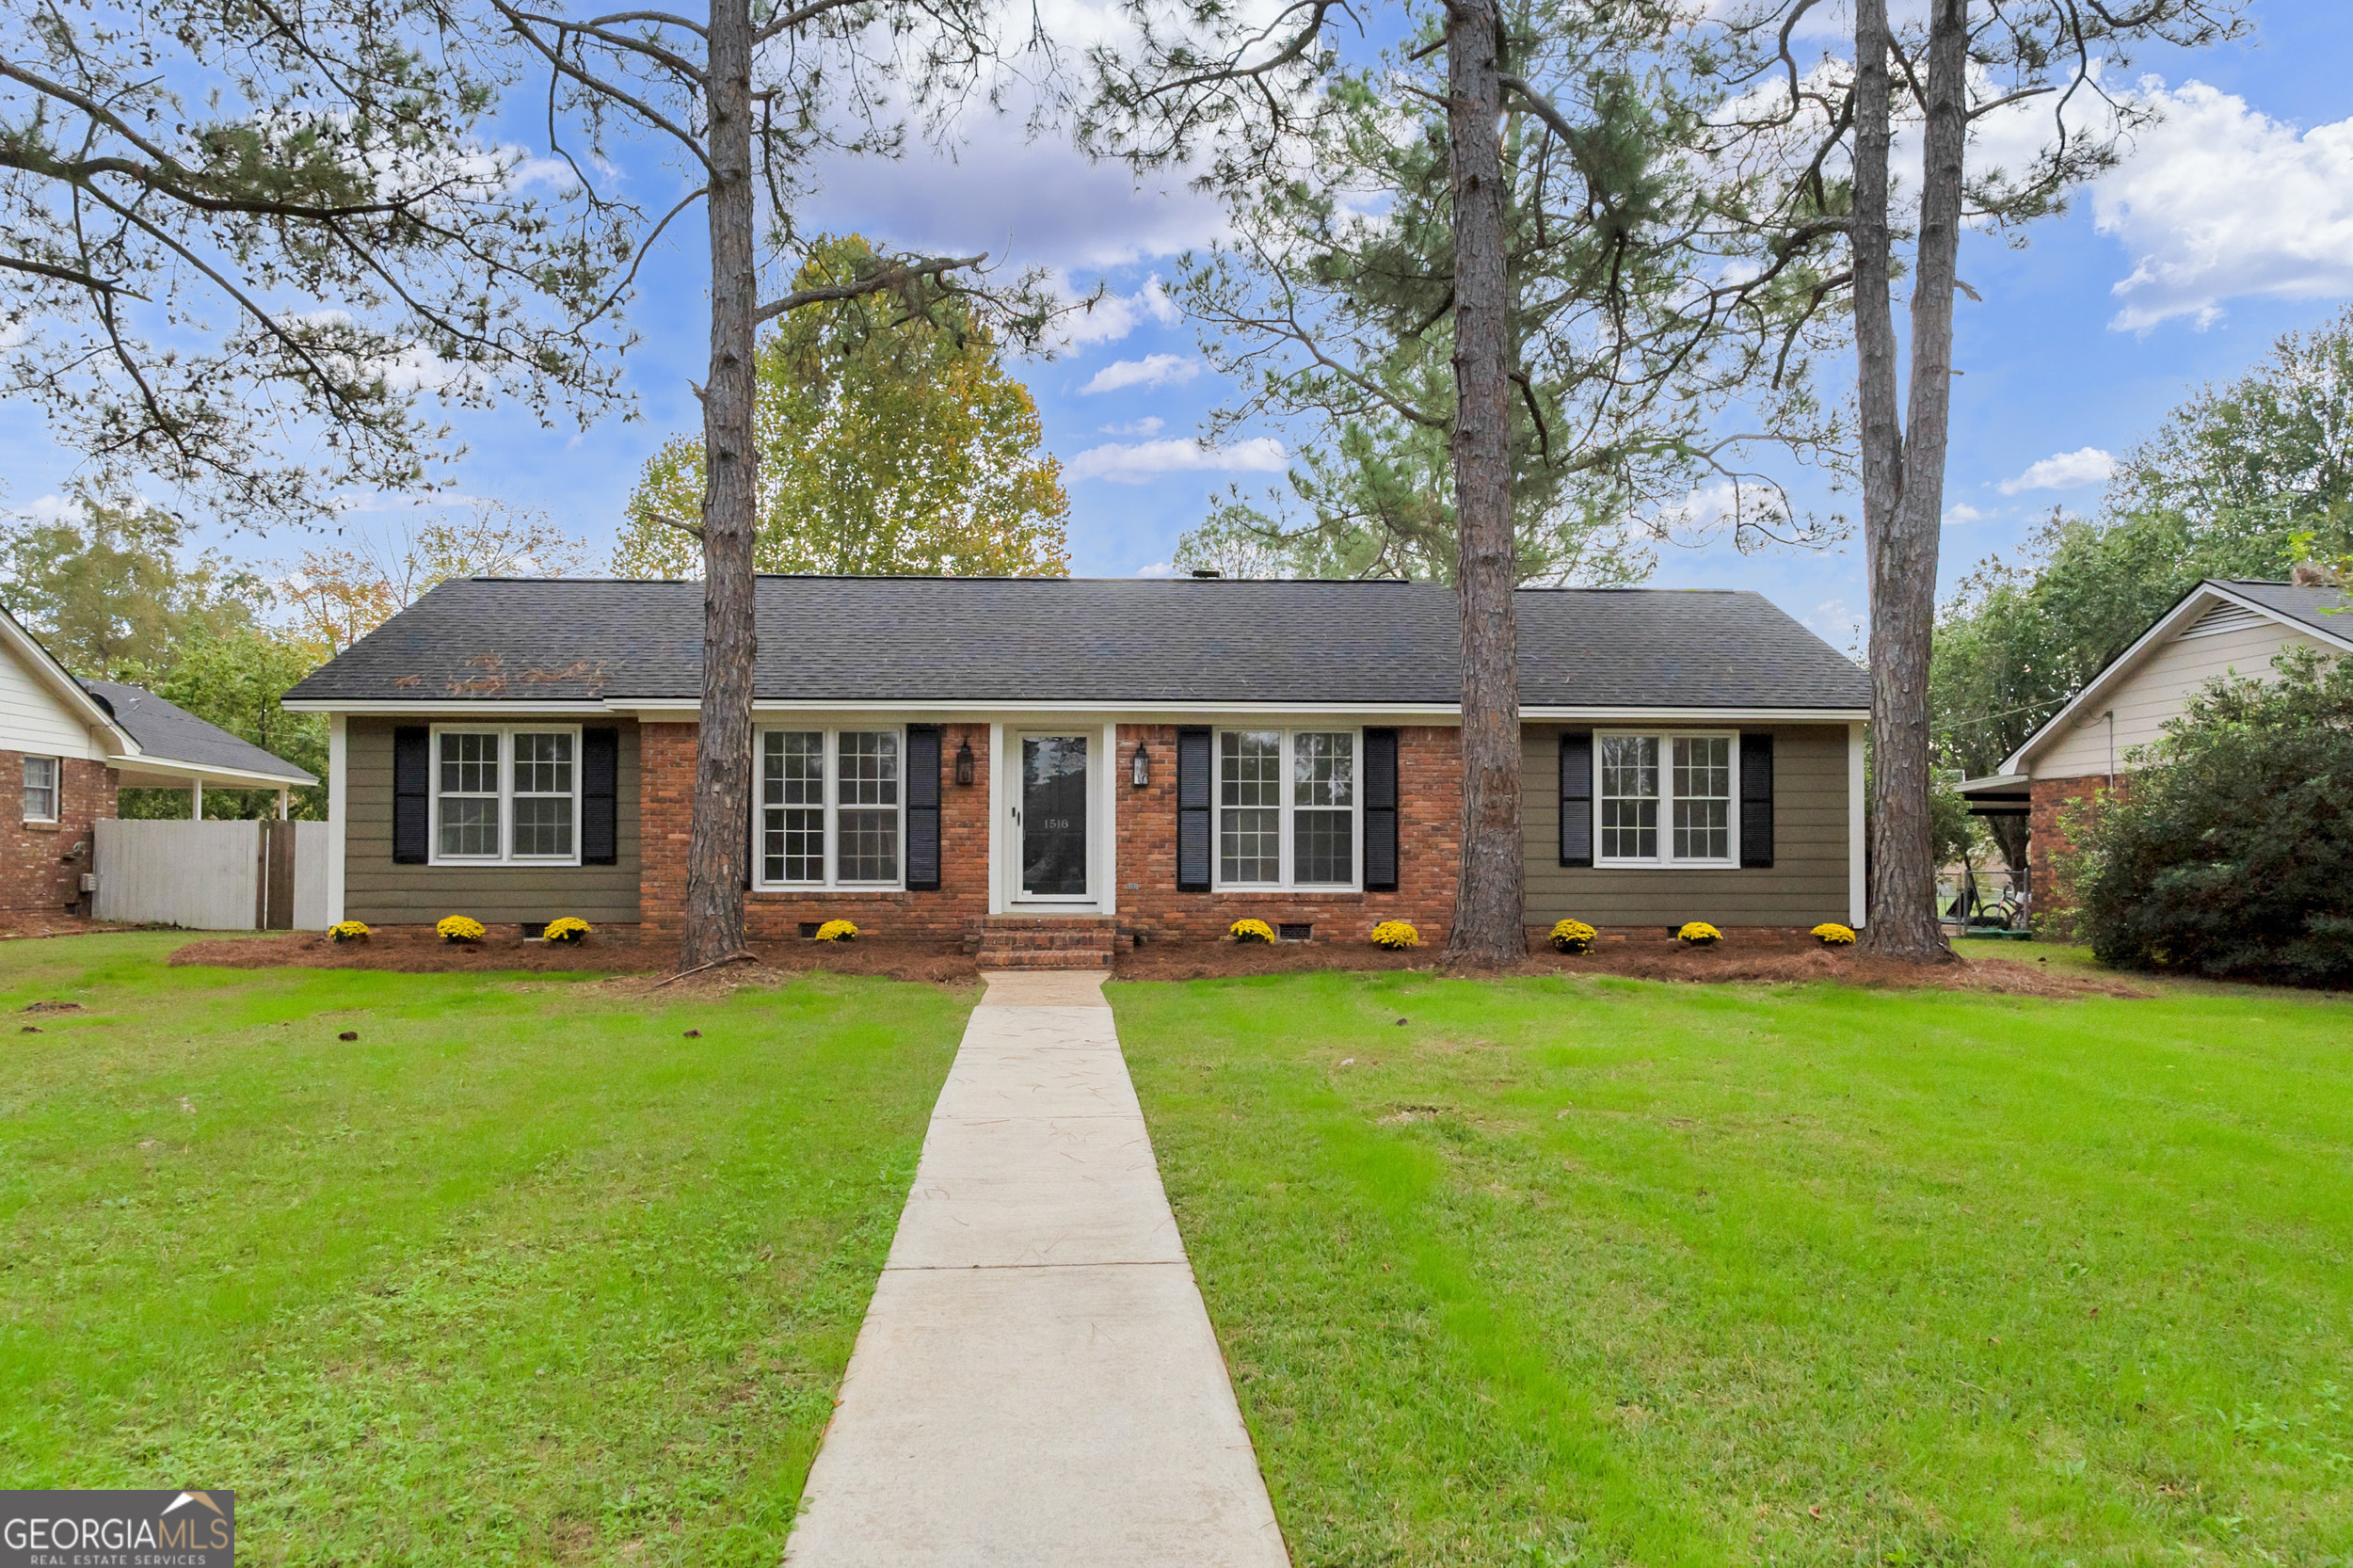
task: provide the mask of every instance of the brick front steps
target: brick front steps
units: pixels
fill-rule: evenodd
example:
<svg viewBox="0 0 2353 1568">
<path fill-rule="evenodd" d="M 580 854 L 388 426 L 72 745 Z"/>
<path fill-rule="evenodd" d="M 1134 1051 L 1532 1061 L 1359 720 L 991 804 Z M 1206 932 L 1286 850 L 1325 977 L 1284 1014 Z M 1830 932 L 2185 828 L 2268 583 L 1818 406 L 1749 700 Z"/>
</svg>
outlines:
<svg viewBox="0 0 2353 1568">
<path fill-rule="evenodd" d="M 991 917 L 983 924 L 976 964 L 983 969 L 1110 969 L 1117 932 L 1115 920 L 1105 918 Z"/>
</svg>

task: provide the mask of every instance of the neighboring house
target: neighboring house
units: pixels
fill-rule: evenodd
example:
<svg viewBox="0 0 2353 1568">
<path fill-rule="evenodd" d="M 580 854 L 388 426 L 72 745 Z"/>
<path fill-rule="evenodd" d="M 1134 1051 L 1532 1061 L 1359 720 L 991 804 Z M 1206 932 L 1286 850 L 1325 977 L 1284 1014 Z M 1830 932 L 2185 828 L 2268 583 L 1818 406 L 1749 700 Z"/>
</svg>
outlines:
<svg viewBox="0 0 2353 1568">
<path fill-rule="evenodd" d="M 315 776 L 135 686 L 77 680 L 13 617 L 0 608 L 0 911 L 56 911 L 73 908 L 81 899 L 81 877 L 90 871 L 94 820 L 115 817 L 120 786 L 189 789 L 200 802 L 203 787 L 277 790 L 282 815 L 287 790 L 318 782 Z"/>
<path fill-rule="evenodd" d="M 2135 767 L 2134 753 L 2161 740 L 2165 725 L 2183 714 L 2190 697 L 2217 678 L 2231 675 L 2268 678 L 2280 654 L 2307 647 L 2333 655 L 2353 648 L 2353 598 L 2341 589 L 2261 581 L 2208 580 L 2201 583 L 2104 668 L 2003 762 L 1997 775 L 1964 781 L 1958 787 L 1977 814 L 2028 814 L 2030 871 L 2039 913 L 2057 913 L 2057 885 L 2050 873 L 2051 856 L 2069 847 L 2061 813 L 2107 788 Z"/>
<path fill-rule="evenodd" d="M 1356 941 L 1380 919 L 1405 918 L 1440 941 L 1449 925 L 1460 833 L 1458 609 L 1451 587 L 1386 582 L 768 577 L 758 580 L 749 916 L 753 935 L 775 937 L 837 916 L 887 935 L 968 936 L 997 920 L 1080 916 L 1132 938 L 1214 937 L 1245 915 Z M 704 609 L 697 583 L 465 580 L 440 585 L 296 687 L 287 707 L 330 714 L 330 819 L 341 826 L 328 899 L 337 918 L 419 924 L 451 913 L 530 924 L 567 915 L 675 933 L 681 923 L 694 785 Z M 1528 922 L 1661 927 L 1689 920 L 1784 928 L 1861 919 L 1864 672 L 1757 594 L 1529 589 L 1518 594 Z"/>
</svg>

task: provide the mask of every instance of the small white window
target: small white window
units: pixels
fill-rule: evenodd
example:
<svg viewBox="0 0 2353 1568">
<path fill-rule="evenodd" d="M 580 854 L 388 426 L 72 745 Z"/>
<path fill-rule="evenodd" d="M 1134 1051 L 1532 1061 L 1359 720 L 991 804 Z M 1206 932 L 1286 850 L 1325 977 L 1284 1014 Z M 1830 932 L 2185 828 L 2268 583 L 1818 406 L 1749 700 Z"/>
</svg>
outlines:
<svg viewBox="0 0 2353 1568">
<path fill-rule="evenodd" d="M 511 728 L 437 728 L 433 734 L 434 862 L 530 862 L 577 864 L 578 784 L 578 729 L 519 727 Z"/>
<path fill-rule="evenodd" d="M 24 760 L 24 779 L 23 819 L 29 822 L 57 822 L 61 809 L 60 792 L 61 761 L 56 758 L 27 756 Z"/>
<path fill-rule="evenodd" d="M 1735 797 L 1737 750 L 1732 735 L 1604 734 L 1596 737 L 1594 794 L 1598 834 L 1596 862 L 1606 865 L 1729 865 L 1734 863 L 1732 802 Z"/>
<path fill-rule="evenodd" d="M 1355 788 L 1357 731 L 1223 730 L 1218 737 L 1218 886 L 1240 888 L 1353 888 L 1356 885 L 1358 816 Z"/>
<path fill-rule="evenodd" d="M 755 825 L 760 886 L 778 888 L 896 888 L 902 879 L 904 747 L 899 729 L 820 730 L 770 729 L 760 731 Z"/>
</svg>

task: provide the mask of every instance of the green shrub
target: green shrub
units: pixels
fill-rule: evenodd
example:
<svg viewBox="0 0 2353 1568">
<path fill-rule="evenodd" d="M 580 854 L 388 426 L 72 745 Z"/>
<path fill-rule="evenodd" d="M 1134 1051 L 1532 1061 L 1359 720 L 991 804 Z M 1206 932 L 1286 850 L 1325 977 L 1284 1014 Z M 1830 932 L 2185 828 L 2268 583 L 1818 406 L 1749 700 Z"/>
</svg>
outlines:
<svg viewBox="0 0 2353 1568">
<path fill-rule="evenodd" d="M 2323 984 L 2353 983 L 2353 659 L 2331 662 L 2305 648 L 2275 660 L 2277 680 L 2224 678 L 2196 696 L 2128 785 L 2085 820 L 2071 873 L 2079 908 L 2077 929 L 2103 963 L 2132 968 L 2170 968 L 2213 977 Z"/>
</svg>

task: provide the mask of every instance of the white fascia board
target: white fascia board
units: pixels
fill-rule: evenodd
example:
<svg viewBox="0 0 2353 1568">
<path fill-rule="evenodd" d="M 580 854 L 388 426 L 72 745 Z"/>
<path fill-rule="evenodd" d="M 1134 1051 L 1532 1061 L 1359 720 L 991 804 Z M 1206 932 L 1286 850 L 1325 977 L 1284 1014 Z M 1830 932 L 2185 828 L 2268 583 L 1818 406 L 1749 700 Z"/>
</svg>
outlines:
<svg viewBox="0 0 2353 1568">
<path fill-rule="evenodd" d="M 280 708 L 288 712 L 370 716 L 424 716 L 445 718 L 457 713 L 475 712 L 486 714 L 486 722 L 505 722 L 510 719 L 547 716 L 598 715 L 629 711 L 636 705 L 598 700 L 495 702 L 460 698 L 437 702 L 407 699 L 386 701 L 328 700 L 281 701 Z"/>
<path fill-rule="evenodd" d="M 1520 711 L 1523 722 L 1565 722 L 1621 723 L 1639 726 L 1702 724 L 1714 725 L 1763 722 L 1844 724 L 1868 721 L 1869 708 L 1598 708 L 1525 707 Z"/>
<path fill-rule="evenodd" d="M 2141 659 L 2169 639 L 2175 630 L 2218 601 L 2239 606 L 2290 630 L 2315 635 L 2353 650 L 2353 641 L 2316 632 L 2313 628 L 2231 589 L 2226 584 L 2207 579 L 2189 591 L 2172 609 L 2100 671 L 1998 766 L 2001 775 L 2028 773 L 2032 756 L 2056 736 L 2078 723 L 2078 714 L 2100 701 L 2109 690 L 2135 672 Z"/>
<path fill-rule="evenodd" d="M 2013 790 L 2031 784 L 2031 778 L 2028 775 L 2006 773 L 1960 780 L 1953 787 L 1955 792 L 1963 794 L 1993 790 Z"/>
<path fill-rule="evenodd" d="M 810 702 L 756 702 L 756 719 L 803 712 L 953 722 L 965 716 L 1168 720 L 1193 717 L 1352 716 L 1459 722 L 1458 703 L 1222 703 L 1134 701 L 1077 703 L 971 702 L 941 703 Z M 633 717 L 655 722 L 689 722 L 699 716 L 699 702 L 618 699 L 579 702 L 391 701 L 287 701 L 287 711 L 365 715 L 446 718 L 458 712 L 496 713 L 500 718 L 594 714 Z M 1527 706 L 1519 712 L 1523 722 L 1617 722 L 1640 724 L 1770 722 L 1841 724 L 1868 719 L 1868 708 L 1708 708 Z"/>
<path fill-rule="evenodd" d="M 306 772 L 296 776 L 269 774 L 217 765 L 188 762 L 147 753 L 113 755 L 106 759 L 106 765 L 120 772 L 140 776 L 158 776 L 180 781 L 200 780 L 224 788 L 253 789 L 289 789 L 315 785 L 319 780 Z M 136 784 L 131 787 L 154 787 Z"/>
</svg>

